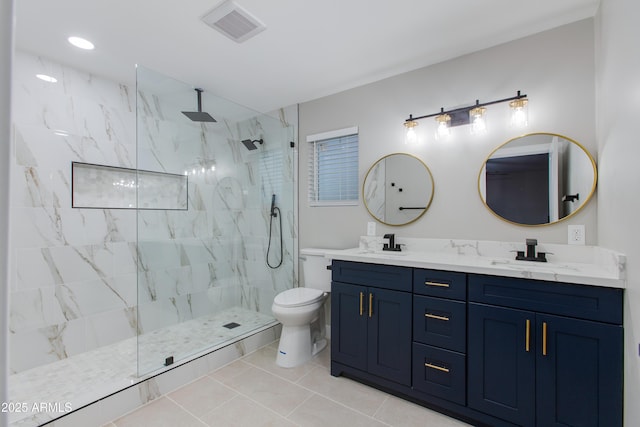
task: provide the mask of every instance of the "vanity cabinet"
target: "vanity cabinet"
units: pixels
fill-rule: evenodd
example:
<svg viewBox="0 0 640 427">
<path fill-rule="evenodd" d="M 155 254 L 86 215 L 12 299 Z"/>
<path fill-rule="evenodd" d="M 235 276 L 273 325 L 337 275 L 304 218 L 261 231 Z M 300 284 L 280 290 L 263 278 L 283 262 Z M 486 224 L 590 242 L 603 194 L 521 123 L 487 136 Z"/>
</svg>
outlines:
<svg viewBox="0 0 640 427">
<path fill-rule="evenodd" d="M 332 265 L 331 374 L 348 376 L 476 425 L 499 427 L 604 426 L 611 427 L 622 426 L 623 370 L 622 289 L 527 279 L 337 260 Z"/>
<path fill-rule="evenodd" d="M 412 302 L 411 289 L 412 283 L 411 268 L 349 262 L 333 261 L 332 267 L 331 317 L 332 331 L 331 357 L 334 361 L 396 383 L 409 386 L 411 382 L 411 306 Z"/>
<path fill-rule="evenodd" d="M 617 289 L 478 275 L 469 275 L 468 332 L 468 404 L 471 408 L 523 426 L 622 426 L 623 365 L 622 291 Z"/>
</svg>

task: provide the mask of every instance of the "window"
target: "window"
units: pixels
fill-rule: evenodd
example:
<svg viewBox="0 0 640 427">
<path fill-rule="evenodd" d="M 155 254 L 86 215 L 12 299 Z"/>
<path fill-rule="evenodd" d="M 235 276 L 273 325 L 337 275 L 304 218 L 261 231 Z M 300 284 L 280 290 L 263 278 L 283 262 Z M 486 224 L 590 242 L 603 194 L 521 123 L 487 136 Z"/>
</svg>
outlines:
<svg viewBox="0 0 640 427">
<path fill-rule="evenodd" d="M 308 192 L 310 206 L 358 205 L 358 127 L 353 127 L 324 133 L 307 136 L 307 142 L 311 143 L 309 159 L 309 187 Z"/>
</svg>

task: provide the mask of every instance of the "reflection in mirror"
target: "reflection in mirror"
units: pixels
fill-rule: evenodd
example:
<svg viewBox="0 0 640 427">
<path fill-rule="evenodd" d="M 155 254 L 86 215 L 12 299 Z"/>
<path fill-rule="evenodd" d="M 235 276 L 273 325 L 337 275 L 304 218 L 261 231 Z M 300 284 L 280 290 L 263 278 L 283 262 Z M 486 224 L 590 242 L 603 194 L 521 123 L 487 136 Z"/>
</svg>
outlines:
<svg viewBox="0 0 640 427">
<path fill-rule="evenodd" d="M 364 180 L 363 187 L 363 197 L 366 208 L 375 219 L 384 224 L 397 226 L 411 223 L 421 217 L 429 207 L 433 198 L 434 186 L 431 173 L 427 166 L 419 159 L 409 154 L 395 153 L 386 156 L 377 161 L 369 170 Z"/>
<path fill-rule="evenodd" d="M 552 133 L 534 133 L 513 139 L 500 146 L 489 155 L 480 172 L 479 179 L 479 192 L 484 203 L 495 214 L 505 220 L 522 225 L 541 225 L 553 223 L 565 219 L 580 210 L 591 198 L 595 190 L 597 175 L 595 161 L 582 145 L 572 139 Z"/>
</svg>

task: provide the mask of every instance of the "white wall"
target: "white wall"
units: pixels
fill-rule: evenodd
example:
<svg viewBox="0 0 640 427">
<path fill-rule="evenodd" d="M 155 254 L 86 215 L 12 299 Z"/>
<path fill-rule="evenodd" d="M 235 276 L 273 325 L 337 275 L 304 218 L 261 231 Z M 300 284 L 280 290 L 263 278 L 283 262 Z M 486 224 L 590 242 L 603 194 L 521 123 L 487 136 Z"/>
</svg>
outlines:
<svg viewBox="0 0 640 427">
<path fill-rule="evenodd" d="M 626 253 L 628 260 L 628 279 L 624 302 L 625 350 L 625 426 L 637 425 L 640 418 L 640 361 L 639 357 L 640 327 L 640 236 L 638 232 L 640 173 L 637 162 L 640 157 L 640 141 L 638 135 L 638 113 L 640 109 L 640 56 L 638 52 L 637 42 L 640 38 L 640 29 L 637 24 L 637 18 L 640 14 L 640 3 L 635 0 L 602 0 L 596 23 L 596 33 L 597 137 L 599 149 L 599 166 L 598 241 L 601 246 L 612 248 Z"/>
<path fill-rule="evenodd" d="M 478 173 L 488 154 L 497 146 L 511 138 L 527 132 L 551 132 L 565 135 L 579 141 L 596 157 L 595 129 L 593 20 L 588 19 L 472 54 L 309 102 L 300 105 L 300 140 L 304 141 L 306 135 L 351 126 L 360 126 L 360 183 L 371 165 L 382 156 L 395 152 L 408 152 L 422 159 L 432 171 L 435 185 L 435 195 L 429 211 L 415 223 L 401 227 L 377 226 L 377 234 L 392 232 L 399 236 L 516 241 L 523 241 L 527 237 L 538 238 L 541 243 L 567 243 L 567 224 L 585 224 L 588 245 L 596 242 L 596 199 L 570 220 L 546 227 L 521 227 L 501 221 L 486 209 L 478 194 Z M 300 147 L 300 247 L 308 246 L 338 248 L 354 247 L 359 236 L 366 234 L 366 223 L 371 220 L 361 200 L 358 207 L 309 207 L 306 194 L 308 145 L 303 142 Z M 403 145 L 404 121 L 410 113 L 416 116 L 475 103 L 476 98 L 483 102 L 513 96 L 520 90 L 529 96 L 529 126 L 527 131 L 508 127 L 508 105 L 504 103 L 488 107 L 488 134 L 480 137 L 470 136 L 468 126 L 453 128 L 453 138 L 448 141 L 433 141 L 434 120 L 430 119 L 421 120 L 416 130 L 419 136 L 430 140 L 417 147 Z M 573 103 L 578 108 L 566 108 Z"/>
<path fill-rule="evenodd" d="M 0 206 L 9 207 L 9 185 L 11 149 L 11 116 L 10 112 L 11 102 L 11 82 L 13 51 L 13 1 L 8 0 L 0 3 L 0 154 L 0 170 L 3 174 L 0 178 Z M 9 210 L 2 208 L 0 212 L 0 359 L 0 402 L 8 402 L 7 388 L 8 368 L 8 295 L 9 284 L 8 280 L 9 274 L 8 270 Z M 7 414 L 3 412 L 0 415 L 0 425 L 7 425 Z"/>
</svg>

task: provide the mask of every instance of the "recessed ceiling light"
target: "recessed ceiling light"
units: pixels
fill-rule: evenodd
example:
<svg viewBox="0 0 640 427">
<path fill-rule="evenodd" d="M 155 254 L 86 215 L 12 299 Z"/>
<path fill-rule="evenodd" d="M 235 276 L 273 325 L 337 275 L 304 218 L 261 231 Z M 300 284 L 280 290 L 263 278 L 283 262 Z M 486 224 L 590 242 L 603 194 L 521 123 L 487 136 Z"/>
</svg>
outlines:
<svg viewBox="0 0 640 427">
<path fill-rule="evenodd" d="M 42 74 L 37 74 L 36 77 L 46 82 L 52 83 L 56 83 L 57 81 L 58 80 L 54 77 L 48 75 Z"/>
<path fill-rule="evenodd" d="M 93 50 L 95 45 L 91 42 L 83 38 L 73 36 L 68 38 L 69 43 L 81 49 L 88 50 Z"/>
</svg>

